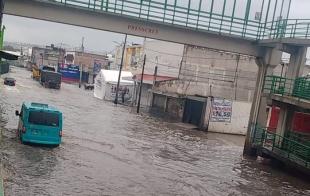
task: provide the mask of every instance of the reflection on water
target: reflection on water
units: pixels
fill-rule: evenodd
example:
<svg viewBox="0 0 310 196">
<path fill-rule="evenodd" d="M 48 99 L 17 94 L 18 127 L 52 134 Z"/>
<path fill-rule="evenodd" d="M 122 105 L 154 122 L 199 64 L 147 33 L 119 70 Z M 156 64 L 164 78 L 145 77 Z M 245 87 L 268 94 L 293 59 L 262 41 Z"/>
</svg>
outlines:
<svg viewBox="0 0 310 196">
<path fill-rule="evenodd" d="M 14 68 L 12 75 L 17 79 L 17 85 L 14 90 L 0 84 L 0 126 L 3 130 L 3 138 L 1 142 L 1 161 L 7 171 L 5 182 L 6 195 L 213 195 L 217 196 L 230 195 L 310 195 L 309 183 L 278 170 L 261 164 L 253 160 L 242 158 L 242 151 L 244 138 L 240 136 L 235 136 L 205 133 L 189 129 L 177 123 L 163 122 L 159 119 L 145 115 L 137 115 L 128 108 L 120 106 L 116 107 L 112 104 L 93 98 L 92 92 L 83 90 L 73 85 L 63 84 L 61 90 L 44 89 L 36 82 L 30 78 L 30 73 L 25 70 Z M 48 103 L 56 106 L 64 112 L 64 133 L 62 145 L 58 148 L 39 147 L 20 144 L 16 138 L 15 130 L 17 126 L 17 119 L 14 115 L 14 110 L 20 108 L 22 101 L 31 101 Z"/>
</svg>

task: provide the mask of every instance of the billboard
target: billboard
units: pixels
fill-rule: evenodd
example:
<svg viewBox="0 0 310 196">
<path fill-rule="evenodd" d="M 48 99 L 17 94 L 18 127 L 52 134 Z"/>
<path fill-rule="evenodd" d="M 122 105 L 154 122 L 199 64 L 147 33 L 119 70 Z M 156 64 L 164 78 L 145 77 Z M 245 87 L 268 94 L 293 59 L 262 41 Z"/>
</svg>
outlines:
<svg viewBox="0 0 310 196">
<path fill-rule="evenodd" d="M 220 98 L 214 98 L 213 103 L 212 101 L 211 118 L 210 120 L 213 122 L 231 122 L 232 110 L 232 101 Z"/>
<path fill-rule="evenodd" d="M 78 65 L 68 64 L 60 64 L 58 68 L 58 72 L 62 74 L 62 78 L 65 80 L 67 80 L 78 81 L 80 77 L 80 70 Z"/>
<path fill-rule="evenodd" d="M 102 62 L 99 60 L 94 60 L 94 64 L 93 71 L 94 74 L 98 74 L 101 70 L 103 67 Z"/>
</svg>

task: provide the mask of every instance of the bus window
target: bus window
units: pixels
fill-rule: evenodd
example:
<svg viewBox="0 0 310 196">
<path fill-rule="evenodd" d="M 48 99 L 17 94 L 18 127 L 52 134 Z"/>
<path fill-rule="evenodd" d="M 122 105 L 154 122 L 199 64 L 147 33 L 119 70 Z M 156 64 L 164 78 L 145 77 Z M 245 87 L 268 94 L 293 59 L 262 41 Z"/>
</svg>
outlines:
<svg viewBox="0 0 310 196">
<path fill-rule="evenodd" d="M 59 125 L 59 115 L 56 113 L 44 112 L 34 111 L 30 111 L 29 114 L 28 122 L 32 124 L 39 125 L 50 126 L 54 127 L 58 127 Z"/>
</svg>

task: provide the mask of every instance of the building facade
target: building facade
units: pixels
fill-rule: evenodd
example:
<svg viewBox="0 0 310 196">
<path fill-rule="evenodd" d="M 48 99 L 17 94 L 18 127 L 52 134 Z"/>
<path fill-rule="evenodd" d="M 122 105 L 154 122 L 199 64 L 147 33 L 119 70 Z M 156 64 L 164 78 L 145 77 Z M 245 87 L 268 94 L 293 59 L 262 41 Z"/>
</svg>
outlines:
<svg viewBox="0 0 310 196">
<path fill-rule="evenodd" d="M 79 73 L 82 69 L 83 74 L 82 77 L 84 82 L 93 83 L 94 81 L 95 76 L 102 70 L 100 69 L 109 69 L 109 61 L 107 57 L 107 55 L 103 55 L 85 52 L 75 51 L 67 51 L 65 55 L 64 61 L 62 64 L 62 68 L 69 67 L 72 69 L 77 70 L 76 76 L 74 76 L 75 80 L 79 80 Z"/>
<path fill-rule="evenodd" d="M 179 81 L 174 81 L 174 84 L 161 84 L 161 91 L 173 91 L 176 93 L 187 96 L 188 95 L 211 96 L 224 98 L 232 100 L 251 102 L 253 97 L 258 68 L 253 57 L 241 56 L 235 54 L 222 52 L 213 51 L 208 49 L 192 46 L 185 46 L 184 51 L 184 56 L 182 60 L 178 77 Z"/>
<path fill-rule="evenodd" d="M 65 49 L 55 47 L 53 44 L 50 46 L 46 46 L 45 48 L 41 47 L 33 47 L 31 51 L 30 64 L 31 62 L 32 66 L 39 68 L 42 64 L 43 65 L 51 66 L 56 68 L 58 65 L 64 62 L 65 53 Z"/>
<path fill-rule="evenodd" d="M 204 129 L 207 127 L 209 131 L 237 134 L 245 134 L 250 113 L 251 103 L 254 95 L 256 78 L 258 69 L 254 57 L 236 55 L 236 54 L 210 50 L 210 49 L 193 46 L 184 46 L 183 56 L 179 68 L 178 79 L 162 82 L 156 85 L 155 91 L 164 94 L 174 94 L 186 101 L 179 105 L 178 111 L 183 109 L 184 113 L 180 120 L 198 125 Z M 215 100 L 220 100 L 221 105 L 216 105 Z M 213 115 L 212 119 L 207 119 Z M 229 102 L 229 106 L 225 105 Z M 169 111 L 168 106 L 166 111 Z M 214 99 L 207 99 L 211 97 Z M 202 115 L 196 115 L 197 113 Z"/>
</svg>

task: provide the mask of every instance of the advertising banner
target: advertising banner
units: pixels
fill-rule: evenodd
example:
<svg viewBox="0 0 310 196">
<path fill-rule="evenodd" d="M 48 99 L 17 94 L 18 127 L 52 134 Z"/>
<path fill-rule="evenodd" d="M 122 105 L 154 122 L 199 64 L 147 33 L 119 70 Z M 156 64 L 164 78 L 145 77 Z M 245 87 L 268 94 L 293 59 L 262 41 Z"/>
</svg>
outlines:
<svg viewBox="0 0 310 196">
<path fill-rule="evenodd" d="M 79 80 L 80 76 L 80 72 L 79 67 L 78 65 L 68 64 L 61 64 L 58 69 L 58 72 L 62 74 L 62 78 L 64 79 L 73 80 Z"/>
<path fill-rule="evenodd" d="M 118 100 L 121 102 L 127 102 L 131 101 L 133 92 L 133 85 L 120 85 L 119 87 Z M 105 99 L 108 100 L 114 100 L 116 95 L 116 90 L 117 86 L 116 84 L 112 84 L 108 83 L 106 87 L 106 92 Z"/>
<path fill-rule="evenodd" d="M 94 64 L 93 71 L 94 74 L 98 74 L 103 67 L 102 62 L 99 60 L 94 60 Z"/>
<path fill-rule="evenodd" d="M 220 98 L 214 98 L 214 99 L 212 103 L 211 122 L 231 122 L 232 110 L 232 101 Z"/>
</svg>

